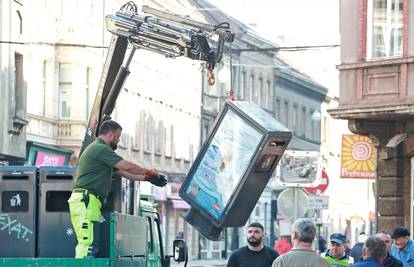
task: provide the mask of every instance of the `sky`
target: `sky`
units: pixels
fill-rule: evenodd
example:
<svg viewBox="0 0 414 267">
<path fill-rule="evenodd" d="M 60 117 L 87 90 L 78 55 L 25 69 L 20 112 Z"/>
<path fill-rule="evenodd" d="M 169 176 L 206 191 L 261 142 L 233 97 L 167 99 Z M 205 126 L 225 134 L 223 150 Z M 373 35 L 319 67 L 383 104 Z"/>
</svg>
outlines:
<svg viewBox="0 0 414 267">
<path fill-rule="evenodd" d="M 339 0 L 248 0 L 208 0 L 213 4 L 230 15 L 246 24 L 250 25 L 265 38 L 282 46 L 297 46 L 326 45 L 339 44 Z M 339 48 L 328 49 L 299 52 L 284 52 L 280 53 L 282 57 L 296 68 L 305 73 L 316 81 L 329 89 L 333 95 L 338 95 L 338 72 L 335 67 L 339 62 Z"/>
</svg>

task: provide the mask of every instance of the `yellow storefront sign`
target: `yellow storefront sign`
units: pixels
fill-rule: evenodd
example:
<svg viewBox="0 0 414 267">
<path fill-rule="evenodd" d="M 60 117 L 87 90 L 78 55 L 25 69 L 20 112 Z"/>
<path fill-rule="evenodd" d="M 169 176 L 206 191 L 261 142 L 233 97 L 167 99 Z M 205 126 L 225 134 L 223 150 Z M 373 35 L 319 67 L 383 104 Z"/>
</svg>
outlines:
<svg viewBox="0 0 414 267">
<path fill-rule="evenodd" d="M 371 179 L 376 179 L 377 151 L 369 137 L 360 135 L 343 135 L 342 138 L 341 165 L 341 178 L 348 178 Z"/>
</svg>

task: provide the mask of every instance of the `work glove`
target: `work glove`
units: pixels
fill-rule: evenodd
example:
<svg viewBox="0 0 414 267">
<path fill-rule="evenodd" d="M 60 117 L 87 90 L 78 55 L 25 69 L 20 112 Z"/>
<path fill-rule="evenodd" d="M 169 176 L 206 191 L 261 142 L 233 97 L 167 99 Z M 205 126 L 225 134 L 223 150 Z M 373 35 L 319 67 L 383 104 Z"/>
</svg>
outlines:
<svg viewBox="0 0 414 267">
<path fill-rule="evenodd" d="M 156 176 L 158 175 L 158 171 L 154 168 L 155 169 L 145 169 L 144 176 Z"/>
<path fill-rule="evenodd" d="M 153 184 L 159 187 L 163 187 L 167 184 L 167 180 L 164 175 L 147 175 L 146 177 L 145 175 L 145 180 L 148 181 Z"/>
</svg>

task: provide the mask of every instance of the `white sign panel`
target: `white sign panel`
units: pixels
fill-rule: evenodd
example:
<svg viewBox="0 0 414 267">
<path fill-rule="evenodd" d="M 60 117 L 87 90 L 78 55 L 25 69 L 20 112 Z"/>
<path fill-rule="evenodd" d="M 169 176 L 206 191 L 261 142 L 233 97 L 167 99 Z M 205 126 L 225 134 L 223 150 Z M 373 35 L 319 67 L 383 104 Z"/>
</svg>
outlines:
<svg viewBox="0 0 414 267">
<path fill-rule="evenodd" d="M 314 210 L 323 209 L 328 209 L 329 207 L 329 197 L 327 196 L 309 195 L 308 196 L 308 209 Z"/>
</svg>

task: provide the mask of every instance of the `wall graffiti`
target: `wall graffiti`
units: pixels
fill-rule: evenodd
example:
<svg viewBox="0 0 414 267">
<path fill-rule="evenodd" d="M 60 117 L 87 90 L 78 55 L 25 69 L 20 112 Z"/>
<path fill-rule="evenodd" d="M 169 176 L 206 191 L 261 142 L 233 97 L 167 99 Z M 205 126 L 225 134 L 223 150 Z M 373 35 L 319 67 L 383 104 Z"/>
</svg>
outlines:
<svg viewBox="0 0 414 267">
<path fill-rule="evenodd" d="M 4 213 L 0 213 L 0 232 L 5 232 L 9 235 L 11 236 L 15 236 L 17 239 L 21 239 L 26 241 L 26 242 L 30 241 L 30 239 L 33 235 L 33 231 L 23 224 L 17 220 L 14 219 L 9 216 L 9 214 Z"/>
</svg>

